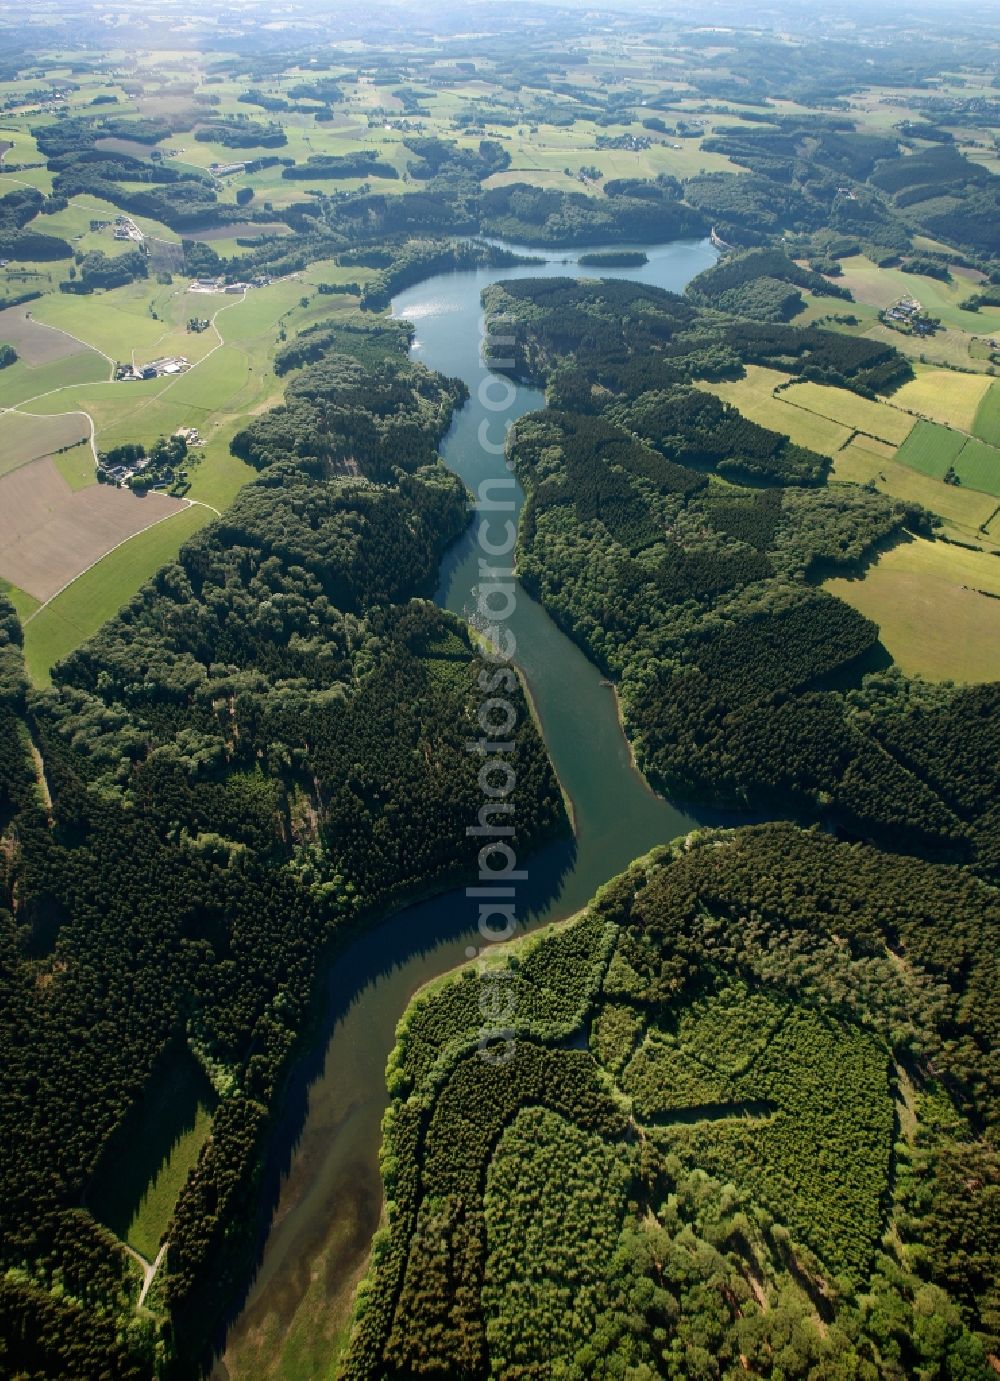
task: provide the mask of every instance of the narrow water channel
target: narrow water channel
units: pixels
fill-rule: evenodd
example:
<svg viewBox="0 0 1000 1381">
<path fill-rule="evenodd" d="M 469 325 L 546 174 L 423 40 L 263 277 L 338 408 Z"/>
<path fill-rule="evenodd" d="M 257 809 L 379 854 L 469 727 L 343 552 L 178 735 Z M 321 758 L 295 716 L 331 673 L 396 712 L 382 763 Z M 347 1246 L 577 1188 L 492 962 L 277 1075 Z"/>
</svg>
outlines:
<svg viewBox="0 0 1000 1381">
<path fill-rule="evenodd" d="M 460 890 L 403 911 L 364 935 L 338 958 L 328 978 L 325 1037 L 296 1070 L 265 1191 L 276 1206 L 259 1269 L 214 1373 L 215 1381 L 331 1377 L 354 1289 L 381 1214 L 380 1123 L 387 1103 L 383 1075 L 397 1023 L 411 995 L 422 983 L 462 962 L 476 937 L 474 908 Z M 574 808 L 575 839 L 553 845 L 527 861 L 528 882 L 517 887 L 520 918 L 533 924 L 563 918 L 584 904 L 600 885 L 654 845 L 683 833 L 700 820 L 653 794 L 633 767 L 612 691 L 595 668 L 521 588 L 510 626 L 517 643 L 517 660 L 532 694 L 550 757 Z M 484 478 L 508 474 L 503 457 L 489 454 L 478 442 L 479 423 L 488 418 L 493 436 L 499 436 L 498 417 L 506 422 L 544 405 L 540 391 L 519 386 L 513 406 L 501 414 L 487 411 L 478 395 L 487 372 L 479 360 L 482 331 L 481 290 L 490 282 L 531 275 L 598 276 L 579 266 L 575 252 L 547 252 L 543 266 L 441 274 L 397 296 L 391 310 L 415 323 L 414 356 L 436 370 L 465 379 L 471 395 L 442 444 L 441 455 L 474 492 Z M 678 291 L 717 257 L 708 240 L 647 247 L 648 264 L 613 274 Z M 478 550 L 471 529 L 443 560 L 436 601 L 462 616 L 474 608 Z"/>
</svg>

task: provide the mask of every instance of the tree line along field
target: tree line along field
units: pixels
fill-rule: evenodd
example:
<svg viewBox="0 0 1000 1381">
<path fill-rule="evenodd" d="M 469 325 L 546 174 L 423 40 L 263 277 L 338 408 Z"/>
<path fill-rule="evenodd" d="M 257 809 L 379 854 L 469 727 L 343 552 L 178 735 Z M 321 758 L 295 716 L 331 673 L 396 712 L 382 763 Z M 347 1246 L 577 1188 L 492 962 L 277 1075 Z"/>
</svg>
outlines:
<svg viewBox="0 0 1000 1381">
<path fill-rule="evenodd" d="M 918 538 L 883 553 L 861 579 L 834 577 L 824 587 L 878 624 L 882 641 L 902 672 L 935 681 L 1000 681 L 1000 558 L 990 553 Z"/>
<path fill-rule="evenodd" d="M 739 408 L 747 417 L 783 432 L 834 460 L 834 474 L 848 480 L 876 481 L 901 498 L 916 498 L 932 511 L 959 524 L 964 538 L 982 541 L 981 526 L 992 516 L 995 506 L 977 496 L 984 495 L 1000 499 L 1000 450 L 970 431 L 991 428 L 993 383 L 987 378 L 934 370 L 919 373 L 882 403 L 861 398 L 845 390 L 812 383 L 794 383 L 781 371 L 750 365 L 742 380 L 699 384 Z M 951 471 L 962 490 L 948 494 L 949 486 L 916 488 L 901 466 L 941 481 Z M 952 426 L 913 417 L 924 410 L 952 420 Z M 877 466 L 876 458 L 895 464 Z"/>
</svg>

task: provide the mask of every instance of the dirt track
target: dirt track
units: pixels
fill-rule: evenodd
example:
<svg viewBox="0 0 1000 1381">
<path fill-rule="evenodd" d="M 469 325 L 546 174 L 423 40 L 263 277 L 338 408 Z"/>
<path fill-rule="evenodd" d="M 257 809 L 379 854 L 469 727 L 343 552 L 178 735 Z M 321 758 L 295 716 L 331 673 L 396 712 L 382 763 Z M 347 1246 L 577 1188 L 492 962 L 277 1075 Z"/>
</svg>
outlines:
<svg viewBox="0 0 1000 1381">
<path fill-rule="evenodd" d="M 13 346 L 21 360 L 29 366 L 44 364 L 86 351 L 89 347 L 60 331 L 49 328 L 28 317 L 33 303 L 0 310 L 0 340 Z"/>
<path fill-rule="evenodd" d="M 0 477 L 31 461 L 50 455 L 60 448 L 73 445 L 88 437 L 90 426 L 87 416 L 82 413 L 66 413 L 50 417 L 43 417 L 7 411 L 0 413 Z"/>
</svg>

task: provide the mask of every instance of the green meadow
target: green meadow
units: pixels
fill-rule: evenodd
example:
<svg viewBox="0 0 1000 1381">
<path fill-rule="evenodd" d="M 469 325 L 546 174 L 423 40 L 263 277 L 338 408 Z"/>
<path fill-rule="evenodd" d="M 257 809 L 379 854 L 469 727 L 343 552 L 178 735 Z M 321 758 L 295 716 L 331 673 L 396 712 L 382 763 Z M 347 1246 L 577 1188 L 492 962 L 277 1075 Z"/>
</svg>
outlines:
<svg viewBox="0 0 1000 1381">
<path fill-rule="evenodd" d="M 973 422 L 973 432 L 980 439 L 996 446 L 1000 446 L 1000 381 L 995 381 L 980 403 Z"/>
<path fill-rule="evenodd" d="M 184 1047 L 172 1051 L 154 1074 L 146 1094 L 136 1102 L 125 1123 L 110 1140 L 87 1193 L 87 1204 L 95 1216 L 150 1262 L 154 1261 L 179 1193 L 211 1130 L 216 1095 L 193 1057 Z"/>
<path fill-rule="evenodd" d="M 963 448 L 966 440 L 963 436 L 940 424 L 922 420 L 918 422 L 895 454 L 898 461 L 937 479 L 942 479 Z"/>
</svg>

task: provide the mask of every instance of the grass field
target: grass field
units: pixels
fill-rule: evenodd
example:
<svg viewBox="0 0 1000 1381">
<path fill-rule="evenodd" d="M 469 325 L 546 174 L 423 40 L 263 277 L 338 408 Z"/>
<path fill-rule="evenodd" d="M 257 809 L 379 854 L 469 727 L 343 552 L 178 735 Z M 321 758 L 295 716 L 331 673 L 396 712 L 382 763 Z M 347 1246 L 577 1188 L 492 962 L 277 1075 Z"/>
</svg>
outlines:
<svg viewBox="0 0 1000 1381">
<path fill-rule="evenodd" d="M 917 503 L 942 518 L 946 535 L 962 541 L 993 546 L 994 542 L 985 537 L 980 528 L 989 522 L 997 508 L 997 501 L 989 495 L 959 486 L 947 485 L 898 461 L 874 455 L 861 444 L 864 439 L 858 438 L 834 458 L 833 479 L 861 484 L 872 484 L 882 492 L 905 501 Z M 1000 533 L 991 533 L 990 538 L 1000 537 Z"/>
<path fill-rule="evenodd" d="M 930 314 L 939 318 L 944 326 L 954 328 L 973 335 L 994 335 L 1000 328 L 1000 308 L 987 308 L 975 313 L 959 308 L 958 303 L 970 295 L 972 288 L 967 279 L 959 278 L 946 282 L 904 272 L 897 268 L 881 268 L 863 256 L 859 255 L 841 260 L 843 274 L 837 281 L 852 291 L 859 302 L 867 302 L 879 308 L 888 307 L 904 295 L 915 297 Z"/>
<path fill-rule="evenodd" d="M 900 445 L 913 427 L 913 419 L 892 406 L 863 398 L 847 390 L 826 385 L 807 382 L 793 384 L 779 396 L 789 405 L 800 408 L 831 420 L 841 426 L 866 433 L 891 444 Z"/>
<path fill-rule="evenodd" d="M 19 413 L 5 412 L 0 414 L 3 438 L 0 454 L 0 479 L 36 459 L 53 453 L 63 447 L 72 445 L 89 436 L 89 427 L 85 417 L 78 413 L 46 417 Z"/>
<path fill-rule="evenodd" d="M 178 501 L 159 493 L 150 493 L 142 498 L 109 485 L 70 484 L 50 457 L 41 457 L 0 479 L 0 574 L 42 601 L 50 599 L 64 586 L 122 542 L 147 527 L 182 510 Z"/>
<path fill-rule="evenodd" d="M 19 361 L 0 374 L 0 407 L 18 406 L 29 400 L 42 398 L 54 391 L 108 379 L 110 369 L 108 362 L 98 353 L 86 349 L 47 363 L 31 366 Z"/>
<path fill-rule="evenodd" d="M 901 408 L 905 408 L 962 431 L 971 431 L 980 405 L 991 386 L 991 379 L 983 374 L 971 374 L 931 368 L 917 364 L 915 368 L 916 376 L 892 394 L 892 403 Z"/>
<path fill-rule="evenodd" d="M 698 386 L 733 404 L 750 420 L 788 435 L 794 442 L 831 457 L 849 440 L 852 428 L 832 421 L 826 417 L 783 401 L 784 395 L 772 396 L 775 385 L 787 383 L 789 376 L 781 372 L 750 364 L 744 378 L 733 382 L 712 383 L 700 382 Z"/>
<path fill-rule="evenodd" d="M 96 467 L 89 443 L 85 443 L 52 457 L 53 463 L 59 474 L 74 492 L 97 484 Z"/>
<path fill-rule="evenodd" d="M 962 484 L 1000 498 L 1000 450 L 978 439 L 970 438 L 955 462 L 955 471 Z"/>
<path fill-rule="evenodd" d="M 22 622 L 38 608 L 40 602 L 32 596 L 0 577 L 0 591 L 13 605 Z"/>
<path fill-rule="evenodd" d="M 38 320 L 68 333 L 113 359 L 129 360 L 133 352 L 153 347 L 164 334 L 164 323 L 150 316 L 150 305 L 155 311 L 154 296 L 148 283 L 143 281 L 83 297 L 70 294 L 48 294 L 34 304 L 33 314 Z M 166 297 L 171 290 L 160 287 L 160 293 Z"/>
<path fill-rule="evenodd" d="M 965 437 L 940 424 L 919 420 L 896 453 L 896 460 L 936 479 L 942 479 L 951 465 L 956 461 L 966 442 Z"/>
<path fill-rule="evenodd" d="M 32 367 L 50 363 L 63 357 L 82 352 L 86 347 L 64 335 L 47 327 L 31 317 L 32 303 L 0 310 L 0 340 L 12 345 L 23 363 Z"/>
<path fill-rule="evenodd" d="M 992 445 L 1000 446 L 1000 381 L 994 381 L 979 405 L 971 429 L 976 436 Z"/>
<path fill-rule="evenodd" d="M 251 466 L 231 454 L 229 448 L 229 439 L 238 426 L 222 426 L 202 452 L 200 458 L 190 472 L 191 488 L 188 496 L 221 511 L 231 503 L 242 486 L 256 477 L 257 471 Z"/>
<path fill-rule="evenodd" d="M 852 440 L 848 449 L 857 450 L 880 460 L 891 460 L 896 457 L 898 448 L 891 444 L 863 434 L 857 434 Z"/>
<path fill-rule="evenodd" d="M 162 565 L 174 558 L 185 540 L 213 517 L 204 507 L 188 506 L 176 515 L 136 535 L 101 560 L 37 613 L 24 627 L 25 662 L 30 679 L 38 686 L 49 684 L 52 665 L 94 634 Z"/>
<path fill-rule="evenodd" d="M 885 342 L 913 360 L 933 365 L 952 366 L 956 369 L 984 373 L 988 373 L 990 349 L 977 338 L 956 328 L 943 328 L 935 332 L 933 336 L 918 337 L 895 331 L 877 321 L 863 333 L 870 339 Z"/>
<path fill-rule="evenodd" d="M 96 1217 L 149 1261 L 153 1262 L 179 1193 L 211 1129 L 216 1096 L 195 1061 L 186 1050 L 178 1050 L 167 1067 L 154 1074 L 153 1086 L 134 1108 L 104 1154 L 87 1195 L 88 1205 Z"/>
<path fill-rule="evenodd" d="M 1000 597 L 1000 573 L 1000 557 L 983 552 L 975 552 L 947 543 L 918 538 L 901 544 L 882 554 L 862 579 L 837 578 L 827 582 L 825 588 L 879 624 L 882 643 L 905 673 L 930 679 L 972 682 L 1000 680 Z"/>
</svg>

